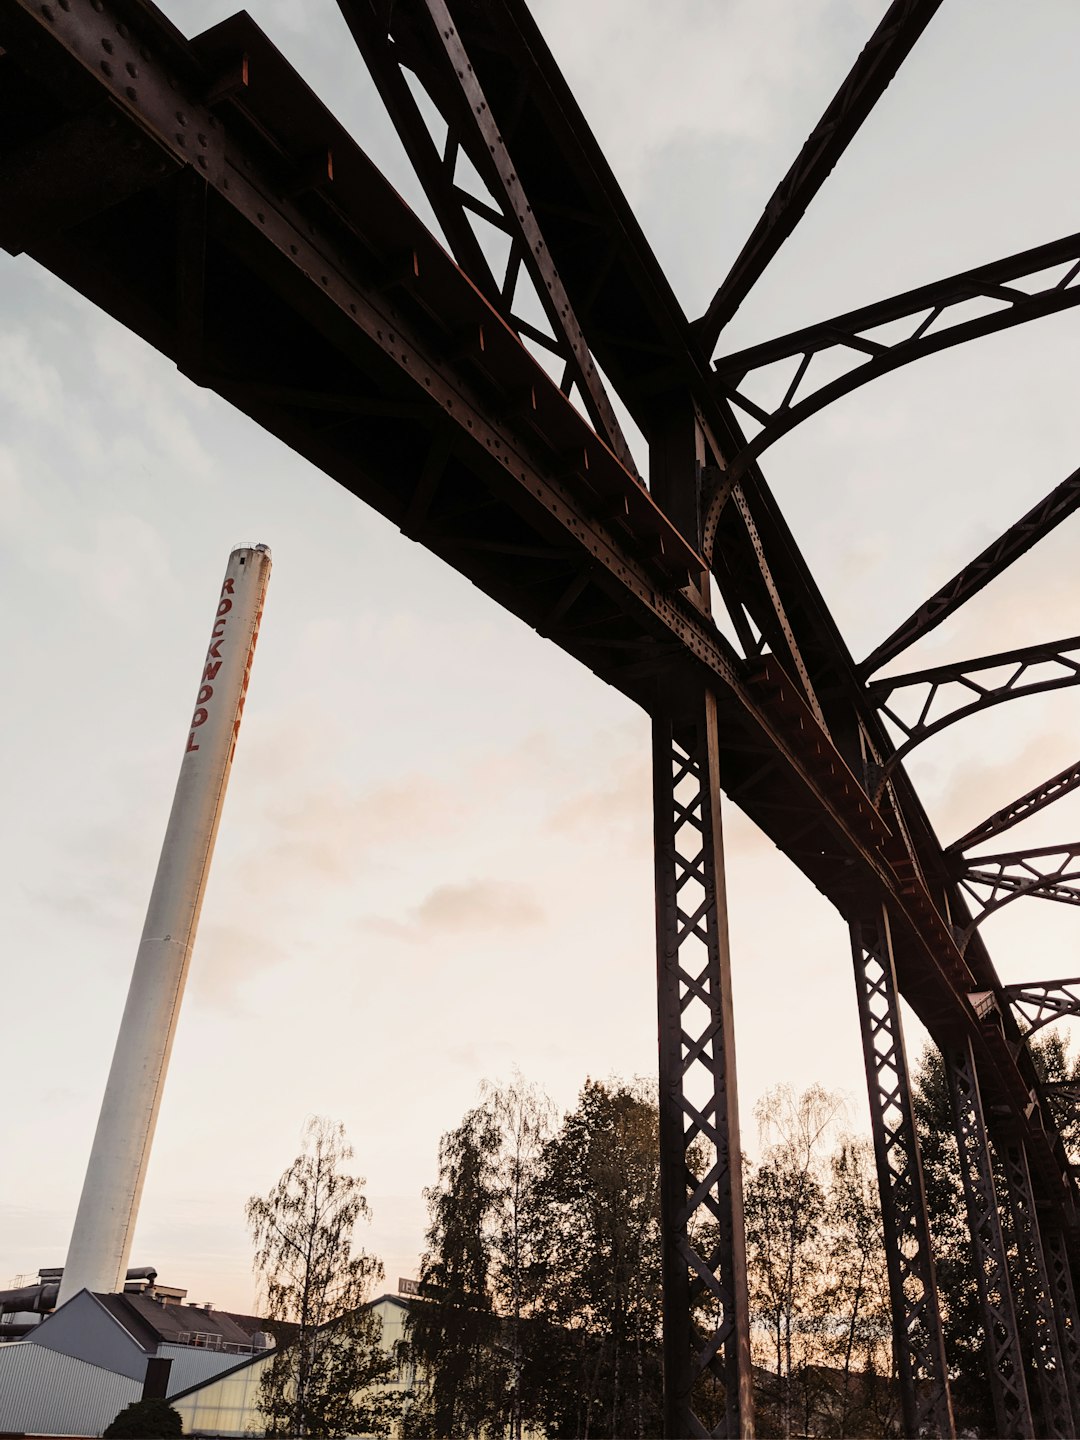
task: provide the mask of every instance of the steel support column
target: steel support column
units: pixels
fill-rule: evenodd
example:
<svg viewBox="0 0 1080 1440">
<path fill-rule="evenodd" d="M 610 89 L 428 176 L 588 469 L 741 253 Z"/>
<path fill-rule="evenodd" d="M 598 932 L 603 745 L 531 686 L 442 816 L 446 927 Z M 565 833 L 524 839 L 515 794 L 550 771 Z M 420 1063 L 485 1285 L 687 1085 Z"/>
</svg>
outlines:
<svg viewBox="0 0 1080 1440">
<path fill-rule="evenodd" d="M 1059 1340 L 1074 1418 L 1080 1415 L 1080 1315 L 1078 1311 L 1072 1270 L 1064 1232 L 1058 1227 L 1044 1223 L 1040 1227 L 1043 1240 L 1049 1282 L 1057 1324 Z"/>
<path fill-rule="evenodd" d="M 1008 1270 L 1006 1250 L 994 1182 L 984 1114 L 970 1039 L 944 1055 L 948 1080 L 986 1344 L 986 1358 L 997 1434 L 1002 1437 L 1031 1437 L 1035 1434 L 1027 1389 L 1022 1352 Z"/>
<path fill-rule="evenodd" d="M 1026 1151 L 1021 1142 L 1009 1142 L 1002 1146 L 1017 1253 L 1017 1267 L 1028 1314 L 1027 1327 L 1042 1410 L 1041 1434 L 1059 1440 L 1076 1435 L 1055 1314 L 1054 1294 L 1050 1285 Z"/>
<path fill-rule="evenodd" d="M 676 726 L 661 717 L 654 720 L 653 751 L 659 1037 L 661 1188 L 663 1263 L 665 1436 L 754 1435 L 739 1128 L 720 803 L 716 702 L 710 694 L 695 722 Z"/>
<path fill-rule="evenodd" d="M 883 1236 L 892 1298 L 894 1353 L 905 1435 L 949 1437 L 955 1434 L 923 1183 L 903 1036 L 888 915 L 884 906 L 876 917 L 852 923 L 851 934 L 861 1031 L 882 1210 Z"/>
</svg>

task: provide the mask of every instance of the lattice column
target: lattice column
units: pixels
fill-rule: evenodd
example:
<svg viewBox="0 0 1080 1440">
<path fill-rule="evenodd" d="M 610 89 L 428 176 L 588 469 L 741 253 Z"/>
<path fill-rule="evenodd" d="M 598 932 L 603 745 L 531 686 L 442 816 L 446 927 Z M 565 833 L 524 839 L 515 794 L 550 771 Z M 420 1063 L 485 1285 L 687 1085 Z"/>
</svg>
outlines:
<svg viewBox="0 0 1080 1440">
<path fill-rule="evenodd" d="M 653 750 L 658 978 L 661 1176 L 663 1248 L 665 1434 L 670 1437 L 754 1435 L 740 1148 L 719 789 L 716 705 L 709 696 L 697 724 L 677 729 L 660 717 L 654 721 Z"/>
<path fill-rule="evenodd" d="M 1058 1332 L 1074 1418 L 1080 1415 L 1080 1315 L 1078 1311 L 1072 1271 L 1065 1235 L 1062 1230 L 1044 1223 L 1041 1228 L 1049 1281 L 1058 1328 Z"/>
<path fill-rule="evenodd" d="M 1002 1146 L 1018 1258 L 1017 1266 L 1028 1313 L 1027 1326 L 1042 1409 L 1041 1433 L 1056 1440 L 1076 1435 L 1056 1323 L 1053 1292 L 1050 1285 L 1026 1152 L 1019 1141 Z"/>
<path fill-rule="evenodd" d="M 920 1159 L 918 1149 L 887 912 L 883 906 L 879 918 L 853 923 L 851 931 L 863 1048 L 869 1095 L 893 1314 L 894 1355 L 906 1435 L 951 1437 L 954 1427 Z"/>
<path fill-rule="evenodd" d="M 1006 1250 L 998 1206 L 984 1115 L 970 1039 L 965 1044 L 947 1052 L 944 1057 L 950 1090 L 955 1128 L 986 1341 L 986 1356 L 997 1434 L 1003 1437 L 1033 1437 L 1034 1431 L 1014 1304 L 1009 1279 Z"/>
</svg>

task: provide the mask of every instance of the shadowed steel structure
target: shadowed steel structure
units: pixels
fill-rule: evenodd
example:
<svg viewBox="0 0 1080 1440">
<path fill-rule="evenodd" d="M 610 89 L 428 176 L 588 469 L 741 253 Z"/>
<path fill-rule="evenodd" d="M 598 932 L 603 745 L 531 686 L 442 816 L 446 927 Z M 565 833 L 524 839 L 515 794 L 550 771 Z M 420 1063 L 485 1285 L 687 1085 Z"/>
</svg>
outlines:
<svg viewBox="0 0 1080 1440">
<path fill-rule="evenodd" d="M 938 7 L 932 0 L 895 0 L 700 319 L 684 313 L 523 0 L 337 0 L 432 205 L 448 254 L 246 14 L 188 40 L 147 0 L 0 0 L 0 242 L 48 268 L 312 462 L 649 713 L 653 722 L 666 1434 L 753 1435 L 733 1014 L 731 1006 L 720 791 L 738 805 L 835 906 L 849 927 L 894 1313 L 894 1343 L 905 1434 L 952 1435 L 954 1427 L 900 1007 L 906 999 L 946 1056 L 980 1290 L 988 1369 L 1002 1434 L 1033 1435 L 1032 1393 L 1048 1434 L 1070 1433 L 1080 1387 L 1074 1269 L 1079 1239 L 1073 1172 L 1014 1010 L 1035 1024 L 1078 1008 L 1072 981 L 1003 988 L 977 924 L 989 907 L 1023 894 L 1064 899 L 1075 849 L 978 858 L 967 851 L 1076 786 L 1074 771 L 1055 776 L 946 850 L 936 836 L 902 761 L 918 740 L 985 708 L 1075 683 L 1080 667 L 1076 638 L 893 677 L 872 678 L 1073 511 L 1078 493 L 1070 476 L 858 665 L 846 647 L 758 466 L 767 445 L 838 396 L 924 355 L 1063 310 L 1080 300 L 1080 240 L 1074 236 L 964 272 L 737 353 L 724 348 L 724 327 L 805 211 Z M 791 372 L 778 405 L 754 397 L 757 371 L 779 363 Z M 648 443 L 648 486 L 618 420 L 617 397 Z M 817 384 L 815 359 L 843 352 L 845 373 Z M 718 627 L 713 597 L 724 607 L 734 643 Z M 990 1183 L 991 1154 L 1007 1184 Z"/>
</svg>

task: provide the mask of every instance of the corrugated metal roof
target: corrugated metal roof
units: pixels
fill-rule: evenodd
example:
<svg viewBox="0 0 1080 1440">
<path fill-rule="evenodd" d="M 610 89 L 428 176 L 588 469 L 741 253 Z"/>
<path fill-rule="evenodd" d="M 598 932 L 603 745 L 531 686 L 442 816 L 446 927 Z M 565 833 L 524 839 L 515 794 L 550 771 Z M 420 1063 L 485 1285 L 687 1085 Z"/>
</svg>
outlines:
<svg viewBox="0 0 1080 1440">
<path fill-rule="evenodd" d="M 249 1357 L 218 1351 L 214 1351 L 188 1346 L 163 1343 L 158 1350 L 158 1355 L 172 1360 L 168 1386 L 169 1395 L 202 1383 L 209 1378 L 235 1367 Z"/>
<path fill-rule="evenodd" d="M 0 1345 L 0 1431 L 53 1434 L 98 1435 L 120 1411 L 142 1395 L 141 1382 L 41 1346 L 22 1341 Z"/>
</svg>

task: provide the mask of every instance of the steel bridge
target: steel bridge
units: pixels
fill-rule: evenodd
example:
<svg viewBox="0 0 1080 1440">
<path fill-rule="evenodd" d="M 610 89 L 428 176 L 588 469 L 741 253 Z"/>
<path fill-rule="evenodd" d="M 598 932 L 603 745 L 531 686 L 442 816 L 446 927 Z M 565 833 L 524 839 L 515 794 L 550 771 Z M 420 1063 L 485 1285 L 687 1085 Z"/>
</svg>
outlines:
<svg viewBox="0 0 1080 1440">
<path fill-rule="evenodd" d="M 189 41 L 147 0 L 0 0 L 0 242 L 46 267 L 316 465 L 648 712 L 653 725 L 667 1434 L 708 1434 L 695 1412 L 701 1385 L 717 1376 L 727 1400 L 718 1434 L 751 1436 L 754 1427 L 719 792 L 727 794 L 831 901 L 849 925 L 894 1313 L 894 1346 L 906 1435 L 952 1435 L 954 1426 L 899 1003 L 903 995 L 941 1048 L 949 1080 L 983 1315 L 987 1375 L 1000 1435 L 1033 1436 L 1031 1376 L 1044 1434 L 1067 1437 L 1080 1431 L 1080 1325 L 1073 1282 L 1080 1241 L 1074 1176 L 1024 1036 L 1080 1006 L 1080 980 L 1002 986 L 982 938 L 981 920 L 1021 896 L 1080 903 L 1080 847 L 969 854 L 1080 784 L 1080 766 L 1058 773 L 943 848 L 903 765 L 910 750 L 944 727 L 995 705 L 1080 680 L 1080 637 L 878 679 L 878 672 L 1000 574 L 1080 505 L 1080 471 L 1068 477 L 860 661 L 849 652 L 767 486 L 760 463 L 770 444 L 841 395 L 918 358 L 1080 303 L 1080 236 L 1071 235 L 735 353 L 724 353 L 724 329 L 787 238 L 936 11 L 938 0 L 894 0 L 700 318 L 685 315 L 523 0 L 337 0 L 440 223 L 452 259 L 248 16 L 240 14 Z M 792 382 L 773 409 L 753 400 L 746 380 L 780 359 L 792 364 Z M 648 441 L 648 487 L 618 423 L 613 391 Z M 858 361 L 818 384 L 814 360 L 829 353 Z M 503 236 L 506 266 L 491 264 L 482 226 Z M 711 1157 L 705 1175 L 688 1168 L 688 1147 Z M 737 644 L 718 629 L 713 604 L 723 605 Z M 978 319 L 961 308 L 974 297 L 994 302 Z M 462 182 L 465 166 L 482 179 L 487 199 Z M 996 1194 L 992 1152 L 1008 1189 Z"/>
</svg>

